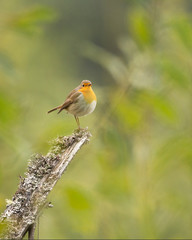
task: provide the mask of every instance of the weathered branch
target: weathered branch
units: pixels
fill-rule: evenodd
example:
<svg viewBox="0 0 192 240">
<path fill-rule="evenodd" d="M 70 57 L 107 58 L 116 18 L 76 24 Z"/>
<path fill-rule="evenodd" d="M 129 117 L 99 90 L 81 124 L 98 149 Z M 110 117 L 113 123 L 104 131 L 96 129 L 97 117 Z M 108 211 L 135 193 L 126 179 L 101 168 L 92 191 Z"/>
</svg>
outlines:
<svg viewBox="0 0 192 240">
<path fill-rule="evenodd" d="M 30 240 L 34 240 L 35 231 L 36 223 L 33 223 L 30 227 L 29 225 L 28 234 L 28 239 Z"/>
<path fill-rule="evenodd" d="M 27 171 L 24 178 L 21 178 L 19 187 L 12 199 L 12 202 L 8 204 L 3 214 L 1 215 L 0 222 L 3 226 L 3 232 L 0 237 L 6 239 L 19 239 L 23 238 L 26 233 L 29 232 L 29 239 L 33 239 L 36 220 L 41 212 L 45 207 L 49 207 L 49 203 L 47 201 L 47 196 L 53 188 L 64 172 L 66 168 L 75 155 L 84 143 L 88 142 L 91 135 L 87 130 L 82 130 L 79 132 L 75 133 L 70 136 L 66 137 L 59 137 L 53 141 L 52 146 L 50 150 L 46 156 L 41 155 L 37 154 L 32 157 L 29 162 Z"/>
</svg>

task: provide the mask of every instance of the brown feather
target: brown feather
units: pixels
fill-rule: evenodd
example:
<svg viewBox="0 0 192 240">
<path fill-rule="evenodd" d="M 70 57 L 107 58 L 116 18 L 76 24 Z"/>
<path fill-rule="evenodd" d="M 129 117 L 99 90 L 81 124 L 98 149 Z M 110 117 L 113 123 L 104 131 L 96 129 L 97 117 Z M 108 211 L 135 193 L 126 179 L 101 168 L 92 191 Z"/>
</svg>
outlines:
<svg viewBox="0 0 192 240">
<path fill-rule="evenodd" d="M 63 110 L 68 108 L 75 100 L 81 93 L 78 91 L 81 87 L 81 85 L 79 85 L 79 86 L 70 92 L 65 101 L 63 104 L 48 111 L 48 113 L 50 113 L 54 111 L 59 109 L 58 114 Z"/>
<path fill-rule="evenodd" d="M 60 111 L 59 109 L 58 114 L 63 110 L 67 108 L 72 102 L 73 101 L 69 98 L 70 99 L 66 99 L 66 100 L 63 104 L 62 106 L 61 104 Z"/>
<path fill-rule="evenodd" d="M 56 107 L 52 109 L 47 112 L 50 113 L 60 108 L 58 107 Z"/>
</svg>

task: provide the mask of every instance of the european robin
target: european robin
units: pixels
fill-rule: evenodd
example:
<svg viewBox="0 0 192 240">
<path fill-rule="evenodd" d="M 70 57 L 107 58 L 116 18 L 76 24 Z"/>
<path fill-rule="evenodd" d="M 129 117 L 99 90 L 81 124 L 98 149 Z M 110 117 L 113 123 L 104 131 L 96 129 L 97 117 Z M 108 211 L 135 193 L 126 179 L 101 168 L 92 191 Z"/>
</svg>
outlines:
<svg viewBox="0 0 192 240">
<path fill-rule="evenodd" d="M 93 112 L 96 106 L 96 102 L 97 102 L 96 96 L 93 90 L 92 89 L 92 83 L 88 80 L 83 80 L 79 86 L 70 92 L 65 101 L 63 104 L 48 111 L 48 113 L 49 113 L 59 109 L 58 114 L 63 110 L 65 110 L 70 113 L 74 115 L 76 121 L 78 126 L 78 129 L 80 129 L 80 126 L 79 117 L 87 115 Z"/>
</svg>

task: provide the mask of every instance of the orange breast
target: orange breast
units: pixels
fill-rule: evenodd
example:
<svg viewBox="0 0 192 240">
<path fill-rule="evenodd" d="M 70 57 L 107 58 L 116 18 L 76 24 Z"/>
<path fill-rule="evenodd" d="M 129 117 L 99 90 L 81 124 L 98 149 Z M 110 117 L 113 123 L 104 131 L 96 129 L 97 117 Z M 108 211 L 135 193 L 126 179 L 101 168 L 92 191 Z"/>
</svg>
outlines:
<svg viewBox="0 0 192 240">
<path fill-rule="evenodd" d="M 92 101 L 97 100 L 96 97 L 96 96 L 94 92 L 91 87 L 87 87 L 85 88 L 86 87 L 79 89 L 80 93 L 81 91 L 83 95 L 86 102 L 88 103 L 92 103 Z"/>
</svg>

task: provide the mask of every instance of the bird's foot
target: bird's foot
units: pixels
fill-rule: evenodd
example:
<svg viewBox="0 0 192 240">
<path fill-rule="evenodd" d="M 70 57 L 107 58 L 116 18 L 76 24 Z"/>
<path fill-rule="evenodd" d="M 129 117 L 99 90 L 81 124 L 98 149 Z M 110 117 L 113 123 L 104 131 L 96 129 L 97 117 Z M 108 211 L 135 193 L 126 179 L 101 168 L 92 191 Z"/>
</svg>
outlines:
<svg viewBox="0 0 192 240">
<path fill-rule="evenodd" d="M 88 129 L 88 127 L 84 128 L 80 128 L 79 126 L 79 128 L 74 130 L 74 133 L 78 133 L 82 131 L 87 131 Z"/>
</svg>

